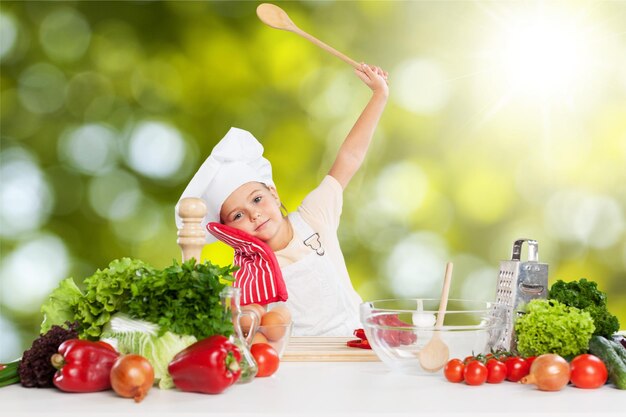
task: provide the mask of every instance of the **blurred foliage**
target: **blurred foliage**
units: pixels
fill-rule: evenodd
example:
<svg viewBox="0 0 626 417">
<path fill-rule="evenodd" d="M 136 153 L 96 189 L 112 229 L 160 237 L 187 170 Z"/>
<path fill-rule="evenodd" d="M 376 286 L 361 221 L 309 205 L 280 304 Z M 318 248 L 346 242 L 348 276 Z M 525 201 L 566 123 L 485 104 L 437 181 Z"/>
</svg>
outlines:
<svg viewBox="0 0 626 417">
<path fill-rule="evenodd" d="M 85 1 L 45 2 L 4 0 L 0 5 L 1 175 L 0 213 L 2 361 L 17 355 L 34 339 L 41 320 L 39 306 L 60 280 L 71 275 L 79 281 L 118 257 L 135 257 L 162 268 L 180 256 L 173 217 L 174 206 L 192 174 L 231 125 L 249 130 L 264 144 L 282 200 L 292 210 L 330 168 L 335 152 L 370 95 L 348 66 L 295 35 L 266 27 L 255 17 L 257 2 L 217 1 Z M 390 72 L 391 97 L 364 167 L 346 191 L 340 234 L 352 280 L 364 299 L 438 295 L 446 260 L 456 262 L 451 297 L 494 299 L 499 261 L 509 258 L 513 240 L 526 236 L 539 241 L 541 261 L 550 264 L 550 281 L 589 278 L 608 294 L 608 306 L 626 329 L 626 169 L 626 37 L 623 32 L 626 2 L 549 2 L 558 13 L 579 16 L 580 32 L 596 34 L 589 42 L 595 55 L 586 61 L 589 71 L 563 94 L 527 96 L 530 88 L 502 89 L 503 57 L 486 46 L 506 38 L 507 29 L 515 30 L 515 17 L 533 8 L 525 2 L 356 1 L 279 2 L 298 26 L 359 61 L 380 65 Z M 216 243 L 205 248 L 204 255 L 221 264 L 231 263 L 232 251 Z M 551 84 L 574 74 L 577 66 L 569 66 Z"/>
</svg>

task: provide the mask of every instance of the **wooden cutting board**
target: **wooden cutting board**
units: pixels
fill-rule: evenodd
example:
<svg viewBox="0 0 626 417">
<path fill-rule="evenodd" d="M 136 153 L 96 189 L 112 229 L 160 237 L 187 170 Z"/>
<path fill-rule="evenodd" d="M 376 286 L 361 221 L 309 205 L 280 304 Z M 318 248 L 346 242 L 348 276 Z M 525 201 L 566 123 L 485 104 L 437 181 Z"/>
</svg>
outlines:
<svg viewBox="0 0 626 417">
<path fill-rule="evenodd" d="M 379 360 L 373 350 L 348 347 L 345 343 L 349 340 L 357 339 L 354 337 L 291 337 L 281 360 L 295 362 L 370 362 Z"/>
</svg>

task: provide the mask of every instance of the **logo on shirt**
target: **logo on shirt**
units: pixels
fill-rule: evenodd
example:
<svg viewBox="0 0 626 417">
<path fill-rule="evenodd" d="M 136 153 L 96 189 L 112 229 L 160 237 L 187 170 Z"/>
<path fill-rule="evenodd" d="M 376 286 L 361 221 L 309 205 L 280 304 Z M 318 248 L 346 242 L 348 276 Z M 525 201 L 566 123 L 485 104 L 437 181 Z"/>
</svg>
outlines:
<svg viewBox="0 0 626 417">
<path fill-rule="evenodd" d="M 322 246 L 319 235 L 318 233 L 314 233 L 314 234 L 310 236 L 302 242 L 316 252 L 317 255 L 322 256 L 323 256 L 325 252 Z"/>
</svg>

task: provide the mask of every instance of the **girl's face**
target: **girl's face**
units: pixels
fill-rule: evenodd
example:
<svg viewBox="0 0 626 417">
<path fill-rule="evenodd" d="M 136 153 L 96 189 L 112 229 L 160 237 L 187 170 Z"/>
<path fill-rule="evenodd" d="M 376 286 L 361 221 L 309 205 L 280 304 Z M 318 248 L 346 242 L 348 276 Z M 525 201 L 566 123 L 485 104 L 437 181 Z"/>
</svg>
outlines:
<svg viewBox="0 0 626 417">
<path fill-rule="evenodd" d="M 285 232 L 285 221 L 280 210 L 280 201 L 275 189 L 258 182 L 249 182 L 239 187 L 226 199 L 221 208 L 220 217 L 222 223 L 240 230 L 271 244 Z"/>
</svg>

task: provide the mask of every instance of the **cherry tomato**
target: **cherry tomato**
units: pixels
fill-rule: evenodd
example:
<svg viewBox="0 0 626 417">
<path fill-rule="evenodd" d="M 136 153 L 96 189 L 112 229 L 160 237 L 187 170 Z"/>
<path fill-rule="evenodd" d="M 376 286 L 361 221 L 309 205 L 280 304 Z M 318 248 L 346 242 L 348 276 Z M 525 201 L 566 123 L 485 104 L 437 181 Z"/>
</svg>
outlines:
<svg viewBox="0 0 626 417">
<path fill-rule="evenodd" d="M 479 385 L 483 384 L 486 380 L 488 375 L 488 371 L 486 366 L 482 362 L 475 360 L 470 362 L 465 366 L 463 374 L 466 385 Z"/>
<path fill-rule="evenodd" d="M 531 356 L 526 358 L 525 359 L 528 364 L 529 368 L 529 370 L 532 365 L 532 364 L 536 358 L 536 356 Z"/>
<path fill-rule="evenodd" d="M 598 388 L 602 386 L 606 383 L 608 376 L 608 372 L 606 367 L 602 360 L 595 356 L 590 354 L 582 354 L 575 357 L 570 364 L 570 372 L 571 370 L 570 380 L 572 384 L 579 388 Z"/>
<path fill-rule="evenodd" d="M 524 358 L 513 356 L 506 360 L 505 364 L 507 369 L 506 374 L 506 378 L 508 381 L 517 382 L 529 374 L 530 368 L 529 364 Z"/>
<path fill-rule="evenodd" d="M 478 360 L 477 359 L 475 356 L 471 355 L 470 356 L 466 356 L 463 361 L 464 364 L 466 365 L 471 362 L 474 361 Z"/>
<path fill-rule="evenodd" d="M 250 351 L 258 365 L 257 377 L 266 377 L 272 375 L 277 371 L 280 362 L 278 354 L 272 346 L 266 343 L 258 343 L 251 346 Z"/>
<path fill-rule="evenodd" d="M 506 377 L 507 370 L 506 365 L 502 362 L 494 358 L 492 358 L 487 361 L 486 365 L 488 372 L 488 374 L 486 382 L 491 383 L 499 383 L 503 381 Z"/>
<path fill-rule="evenodd" d="M 455 383 L 463 381 L 464 377 L 463 375 L 465 366 L 463 362 L 459 359 L 455 359 L 449 360 L 444 368 L 444 375 L 447 380 Z"/>
</svg>

